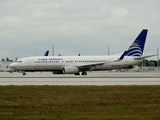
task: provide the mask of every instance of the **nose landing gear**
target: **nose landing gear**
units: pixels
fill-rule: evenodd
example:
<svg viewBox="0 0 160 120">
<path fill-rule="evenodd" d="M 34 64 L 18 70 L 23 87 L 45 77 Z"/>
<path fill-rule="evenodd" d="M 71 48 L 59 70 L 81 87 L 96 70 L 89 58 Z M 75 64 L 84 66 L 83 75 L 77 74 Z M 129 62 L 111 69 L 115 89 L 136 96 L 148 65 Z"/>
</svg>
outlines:
<svg viewBox="0 0 160 120">
<path fill-rule="evenodd" d="M 23 74 L 24 75 L 26 75 L 25 71 Z"/>
</svg>

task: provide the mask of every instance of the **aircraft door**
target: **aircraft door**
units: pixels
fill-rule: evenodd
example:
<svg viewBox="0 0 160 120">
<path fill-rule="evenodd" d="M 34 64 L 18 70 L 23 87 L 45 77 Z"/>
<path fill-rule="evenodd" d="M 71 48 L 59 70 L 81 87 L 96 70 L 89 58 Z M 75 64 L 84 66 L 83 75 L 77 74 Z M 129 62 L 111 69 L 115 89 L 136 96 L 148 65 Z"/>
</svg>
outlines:
<svg viewBox="0 0 160 120">
<path fill-rule="evenodd" d="M 27 60 L 27 64 L 28 66 L 32 66 L 32 62 L 33 60 L 29 58 Z"/>
</svg>

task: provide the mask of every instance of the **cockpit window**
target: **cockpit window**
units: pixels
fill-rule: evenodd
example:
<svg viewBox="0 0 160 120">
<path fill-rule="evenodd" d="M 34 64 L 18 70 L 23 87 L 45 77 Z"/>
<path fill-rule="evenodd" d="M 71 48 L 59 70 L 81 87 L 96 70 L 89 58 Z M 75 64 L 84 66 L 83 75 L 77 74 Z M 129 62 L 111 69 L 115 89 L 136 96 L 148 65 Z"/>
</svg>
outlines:
<svg viewBox="0 0 160 120">
<path fill-rule="evenodd" d="M 21 63 L 23 61 L 16 61 L 17 63 Z"/>
</svg>

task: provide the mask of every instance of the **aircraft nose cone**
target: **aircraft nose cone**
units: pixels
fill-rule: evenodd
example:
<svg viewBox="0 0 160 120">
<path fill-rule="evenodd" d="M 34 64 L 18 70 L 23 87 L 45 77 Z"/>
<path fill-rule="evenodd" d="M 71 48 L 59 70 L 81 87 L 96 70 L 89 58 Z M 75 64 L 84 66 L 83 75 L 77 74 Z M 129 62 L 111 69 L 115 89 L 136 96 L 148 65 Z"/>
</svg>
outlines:
<svg viewBox="0 0 160 120">
<path fill-rule="evenodd" d="M 15 69 L 15 65 L 16 67 L 15 63 L 12 63 L 8 66 L 11 68 Z"/>
</svg>

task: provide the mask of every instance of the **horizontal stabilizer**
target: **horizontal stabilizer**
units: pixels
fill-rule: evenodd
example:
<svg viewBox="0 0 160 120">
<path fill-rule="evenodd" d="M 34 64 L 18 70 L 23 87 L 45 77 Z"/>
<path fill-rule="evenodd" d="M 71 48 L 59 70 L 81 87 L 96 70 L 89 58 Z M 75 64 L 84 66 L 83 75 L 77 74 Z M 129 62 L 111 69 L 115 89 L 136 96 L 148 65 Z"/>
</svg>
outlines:
<svg viewBox="0 0 160 120">
<path fill-rule="evenodd" d="M 133 59 L 137 60 L 144 59 L 150 57 L 157 56 L 157 54 L 155 54 L 153 55 L 143 56 L 135 58 Z"/>
</svg>

